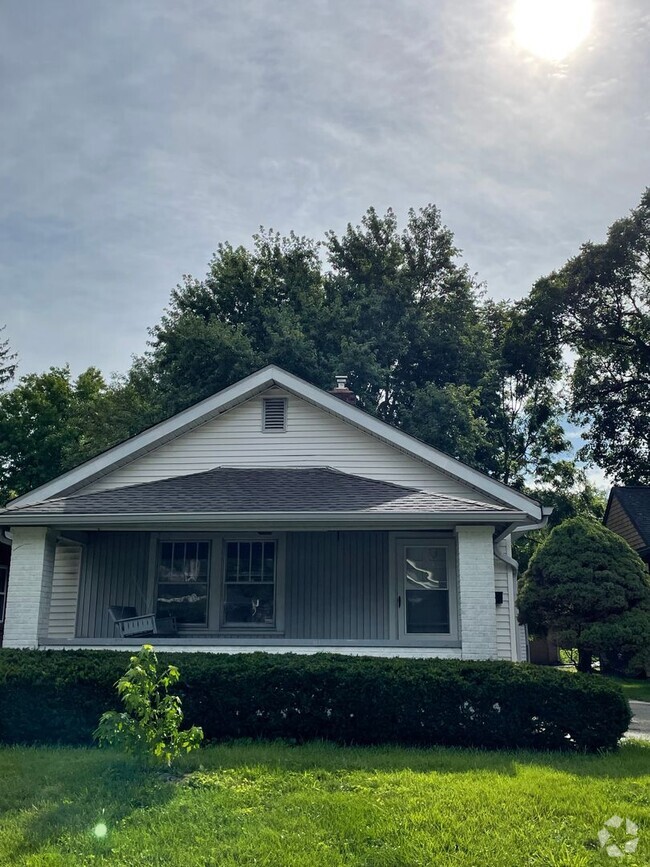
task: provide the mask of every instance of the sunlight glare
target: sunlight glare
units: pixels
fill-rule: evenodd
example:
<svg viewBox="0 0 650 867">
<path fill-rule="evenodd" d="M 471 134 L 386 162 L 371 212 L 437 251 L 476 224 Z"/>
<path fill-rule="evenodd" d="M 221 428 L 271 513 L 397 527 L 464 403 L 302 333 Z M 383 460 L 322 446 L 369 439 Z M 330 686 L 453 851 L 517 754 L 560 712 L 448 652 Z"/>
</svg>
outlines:
<svg viewBox="0 0 650 867">
<path fill-rule="evenodd" d="M 593 16 L 593 0 L 516 0 L 514 11 L 515 36 L 520 45 L 539 57 L 552 62 L 559 62 L 578 47 L 586 38 L 590 32 Z"/>
</svg>

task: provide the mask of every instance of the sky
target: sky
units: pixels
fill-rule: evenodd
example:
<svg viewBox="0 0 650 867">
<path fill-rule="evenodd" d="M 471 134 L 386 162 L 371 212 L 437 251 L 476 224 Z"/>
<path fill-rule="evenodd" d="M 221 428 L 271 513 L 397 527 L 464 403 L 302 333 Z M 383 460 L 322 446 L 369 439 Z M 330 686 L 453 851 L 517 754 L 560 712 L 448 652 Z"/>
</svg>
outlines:
<svg viewBox="0 0 650 867">
<path fill-rule="evenodd" d="M 522 297 L 540 276 L 563 264 L 587 240 L 603 240 L 608 225 L 637 205 L 650 178 L 650 7 L 647 0 L 594 0 L 593 28 L 585 42 L 559 64 L 536 56 L 513 38 L 513 0 L 310 0 L 306 2 L 247 0 L 5 0 L 0 7 L 0 323 L 18 356 L 20 375 L 69 362 L 75 374 L 94 364 L 108 375 L 127 370 L 132 354 L 144 351 L 148 328 L 158 322 L 172 290 L 184 274 L 203 275 L 219 241 L 247 244 L 260 225 L 316 238 L 358 221 L 369 206 L 395 209 L 403 222 L 408 208 L 437 203 L 471 270 L 493 298 Z"/>
</svg>

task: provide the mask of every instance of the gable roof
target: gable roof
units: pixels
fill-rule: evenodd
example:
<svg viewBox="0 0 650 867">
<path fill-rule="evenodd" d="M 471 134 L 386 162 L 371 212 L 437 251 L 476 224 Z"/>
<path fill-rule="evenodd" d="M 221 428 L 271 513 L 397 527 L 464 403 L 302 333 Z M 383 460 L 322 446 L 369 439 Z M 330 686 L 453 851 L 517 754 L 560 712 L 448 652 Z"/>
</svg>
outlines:
<svg viewBox="0 0 650 867">
<path fill-rule="evenodd" d="M 276 366 L 269 365 L 215 394 L 102 453 L 88 461 L 11 502 L 6 508 L 12 509 L 41 502 L 52 497 L 70 494 L 165 443 L 200 425 L 273 386 L 277 386 L 309 402 L 378 439 L 471 487 L 490 498 L 494 498 L 537 521 L 542 518 L 542 509 L 538 503 L 515 490 L 374 417 L 368 413 Z"/>
<path fill-rule="evenodd" d="M 96 492 L 51 499 L 11 510 L 11 523 L 37 519 L 76 520 L 81 519 L 145 517 L 211 516 L 215 517 L 252 515 L 340 515 L 347 516 L 371 515 L 447 517 L 506 520 L 513 518 L 513 513 L 504 507 L 409 488 L 345 473 L 325 467 L 309 468 L 243 468 L 219 467 L 209 471 Z"/>
<path fill-rule="evenodd" d="M 642 539 L 644 545 L 650 548 L 650 486 L 643 487 L 613 487 L 610 494 L 603 522 L 606 526 L 614 498 L 618 501 L 634 528 Z"/>
</svg>

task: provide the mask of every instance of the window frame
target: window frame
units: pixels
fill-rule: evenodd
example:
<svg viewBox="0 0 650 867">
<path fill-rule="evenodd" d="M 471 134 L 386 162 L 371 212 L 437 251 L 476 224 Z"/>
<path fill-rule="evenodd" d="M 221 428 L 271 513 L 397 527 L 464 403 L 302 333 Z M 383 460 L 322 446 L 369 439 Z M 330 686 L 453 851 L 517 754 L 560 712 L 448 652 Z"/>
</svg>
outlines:
<svg viewBox="0 0 650 867">
<path fill-rule="evenodd" d="M 444 646 L 458 646 L 460 641 L 459 618 L 458 585 L 456 562 L 456 544 L 454 538 L 420 534 L 397 534 L 392 537 L 393 549 L 393 567 L 395 592 L 394 596 L 397 613 L 397 636 L 401 642 L 411 644 L 420 644 Z M 406 574 L 403 566 L 405 551 L 409 547 L 424 547 L 445 548 L 446 558 L 449 606 L 449 632 L 411 632 L 407 631 Z"/>
<path fill-rule="evenodd" d="M 147 598 L 150 602 L 152 611 L 157 609 L 158 577 L 158 559 L 161 541 L 210 541 L 208 600 L 208 612 L 207 625 L 203 626 L 182 623 L 178 624 L 178 634 L 188 636 L 208 633 L 216 635 L 231 635 L 238 633 L 260 632 L 276 636 L 284 634 L 285 618 L 286 532 L 251 531 L 216 532 L 177 530 L 151 532 L 150 541 L 147 590 Z M 276 547 L 275 626 L 255 624 L 243 624 L 239 626 L 223 626 L 222 619 L 225 570 L 224 572 L 225 541 L 252 541 L 275 541 Z"/>
<path fill-rule="evenodd" d="M 155 534 L 152 539 L 154 553 L 152 559 L 153 563 L 152 590 L 152 609 L 158 617 L 158 606 L 160 586 L 160 571 L 162 548 L 163 544 L 169 543 L 173 544 L 182 543 L 207 543 L 208 547 L 206 585 L 206 610 L 205 623 L 191 623 L 181 622 L 177 623 L 179 631 L 187 632 L 204 631 L 210 629 L 212 586 L 212 577 L 214 573 L 214 540 L 212 536 L 200 533 L 194 534 L 180 533 L 178 534 Z M 166 582 L 172 584 L 181 582 Z"/>
<path fill-rule="evenodd" d="M 218 625 L 219 631 L 227 633 L 256 631 L 277 633 L 284 629 L 284 604 L 283 583 L 280 578 L 284 573 L 284 551 L 281 545 L 282 538 L 280 534 L 268 533 L 261 534 L 257 533 L 243 535 L 235 533 L 221 535 L 221 541 L 220 576 L 218 596 L 219 600 Z M 273 542 L 275 546 L 275 561 L 273 591 L 273 608 L 274 616 L 272 624 L 265 623 L 227 622 L 225 618 L 226 585 L 227 563 L 227 545 L 232 542 L 240 543 L 245 542 Z"/>
</svg>

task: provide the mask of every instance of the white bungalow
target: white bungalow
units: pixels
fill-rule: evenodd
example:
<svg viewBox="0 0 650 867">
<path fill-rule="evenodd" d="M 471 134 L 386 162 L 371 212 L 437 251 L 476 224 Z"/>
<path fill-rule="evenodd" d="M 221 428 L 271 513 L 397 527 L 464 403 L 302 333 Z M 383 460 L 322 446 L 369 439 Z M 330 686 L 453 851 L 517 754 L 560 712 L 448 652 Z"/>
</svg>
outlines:
<svg viewBox="0 0 650 867">
<path fill-rule="evenodd" d="M 342 383 L 330 394 L 276 367 L 269 366 L 11 502 L 0 514 L 0 529 L 13 542 L 3 646 L 50 648 L 132 648 L 147 640 L 176 650 L 303 652 L 328 651 L 369 655 L 525 660 L 527 639 L 515 616 L 516 564 L 511 556 L 511 535 L 542 527 L 549 511 L 531 499 L 377 419 L 350 403 L 351 393 Z"/>
</svg>

